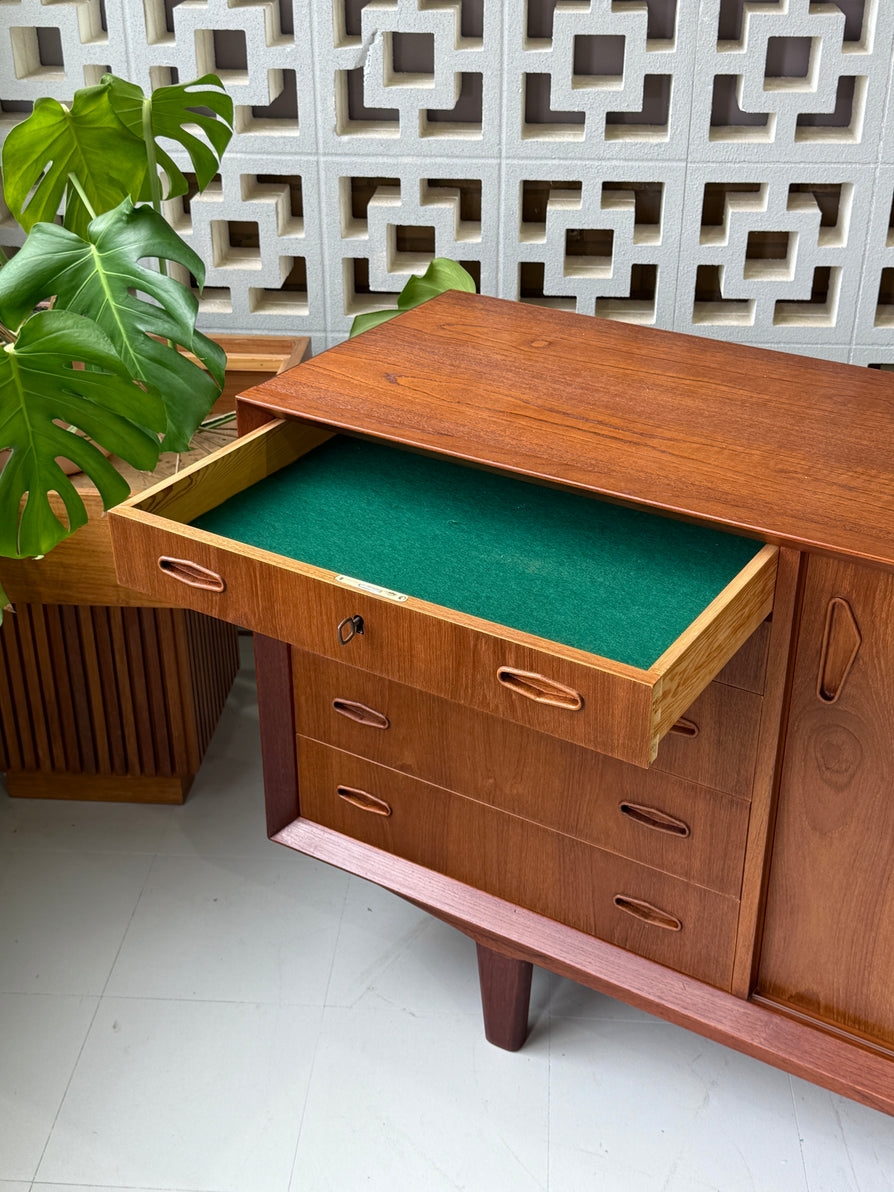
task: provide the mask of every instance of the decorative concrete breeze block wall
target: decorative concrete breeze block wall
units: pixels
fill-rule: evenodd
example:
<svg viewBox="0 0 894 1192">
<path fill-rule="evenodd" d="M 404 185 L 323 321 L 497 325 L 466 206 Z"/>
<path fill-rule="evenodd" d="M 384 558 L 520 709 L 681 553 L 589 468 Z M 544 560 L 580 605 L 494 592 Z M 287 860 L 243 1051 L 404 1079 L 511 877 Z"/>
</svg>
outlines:
<svg viewBox="0 0 894 1192">
<path fill-rule="evenodd" d="M 41 94 L 64 100 L 109 69 L 148 88 L 215 70 L 237 104 L 237 132 L 219 177 L 204 196 L 169 202 L 169 217 L 208 264 L 201 319 L 205 331 L 310 334 L 317 351 L 345 338 L 355 313 L 391 304 L 405 280 L 437 254 L 462 261 L 485 294 L 863 364 L 894 366 L 894 122 L 890 118 L 894 2 L 887 0 L 257 0 L 235 4 L 215 0 L 8 0 L 0 6 L 0 133 L 7 131 Z M 5 212 L 0 212 L 0 242 L 15 245 L 21 237 Z"/>
</svg>

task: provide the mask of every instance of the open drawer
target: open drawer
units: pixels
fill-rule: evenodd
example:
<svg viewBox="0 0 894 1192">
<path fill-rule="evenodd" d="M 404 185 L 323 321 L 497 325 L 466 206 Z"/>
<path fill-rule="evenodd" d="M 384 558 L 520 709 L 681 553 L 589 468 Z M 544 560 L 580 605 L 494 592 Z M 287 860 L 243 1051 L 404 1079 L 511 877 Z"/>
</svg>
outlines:
<svg viewBox="0 0 894 1192">
<path fill-rule="evenodd" d="M 739 537 L 437 457 L 342 435 L 292 419 L 268 424 L 109 513 L 120 582 L 306 649 L 645 767 L 654 758 L 661 738 L 772 610 L 777 550 Z"/>
</svg>

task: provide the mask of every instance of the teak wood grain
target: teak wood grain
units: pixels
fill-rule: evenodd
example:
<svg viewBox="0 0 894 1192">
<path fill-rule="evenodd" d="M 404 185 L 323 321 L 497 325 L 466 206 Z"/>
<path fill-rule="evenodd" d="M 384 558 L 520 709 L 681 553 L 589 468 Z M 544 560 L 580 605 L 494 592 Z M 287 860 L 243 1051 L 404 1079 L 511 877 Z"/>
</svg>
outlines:
<svg viewBox="0 0 894 1192">
<path fill-rule="evenodd" d="M 295 651 L 294 657 L 296 724 L 300 733 L 576 838 L 734 897 L 739 896 L 748 812 L 746 802 L 674 777 L 654 767 L 645 770 L 514 724 L 347 667 Z M 680 755 L 688 748 L 722 755 L 735 739 L 735 722 L 732 718 L 713 742 L 705 735 L 671 738 Z M 336 710 L 334 702 L 347 700 L 377 710 L 386 718 L 389 727 L 381 729 L 353 720 Z M 733 717 L 745 693 L 719 686 L 721 706 Z M 754 730 L 759 697 L 749 696 Z M 701 719 L 697 704 L 690 712 L 695 724 Z M 717 692 L 708 688 L 707 704 L 717 699 Z M 749 734 L 753 750 L 756 733 Z"/>
<path fill-rule="evenodd" d="M 841 561 L 813 558 L 809 561 L 769 887 L 758 987 L 763 996 L 894 1047 L 894 867 L 891 860 L 894 825 L 894 576 Z M 856 657 L 834 701 L 822 698 L 819 682 L 829 609 L 833 601 L 845 601 L 859 633 Z"/>
<path fill-rule="evenodd" d="M 890 874 L 890 775 L 894 770 L 894 577 L 840 559 L 894 566 L 894 457 L 890 451 L 894 382 L 882 373 L 467 295 L 447 294 L 246 394 L 237 407 L 247 455 L 234 450 L 210 467 L 207 493 L 201 467 L 116 515 L 128 575 L 162 599 L 174 580 L 158 571 L 158 554 L 176 552 L 221 575 L 223 592 L 188 591 L 191 607 L 264 630 L 257 663 L 271 838 L 385 886 L 466 932 L 480 945 L 487 1034 L 504 1047 L 524 1039 L 528 965 L 541 965 L 880 1109 L 894 1114 L 894 886 Z M 652 671 L 638 671 L 410 599 L 404 607 L 336 586 L 333 575 L 178 526 L 334 431 L 383 440 L 744 533 L 780 550 L 763 550 L 729 600 L 696 620 Z M 532 671 L 582 697 L 582 710 L 501 704 L 480 685 L 500 664 Z M 651 770 L 634 769 L 618 758 L 646 765 L 663 729 L 712 707 L 700 738 L 667 737 Z M 366 621 L 364 634 L 343 647 L 333 632 L 339 619 L 357 614 Z M 613 821 L 618 801 L 635 802 L 652 826 Z M 360 721 L 332 719 L 333 678 Z M 690 838 L 661 839 L 661 821 L 689 826 Z M 657 841 L 640 851 L 636 833 L 646 830 Z M 26 743 L 33 752 L 54 748 L 48 741 Z M 322 656 L 303 667 L 301 650 Z"/>
<path fill-rule="evenodd" d="M 348 430 L 581 487 L 626 503 L 643 504 L 702 521 L 726 525 L 769 542 L 837 553 L 894 566 L 894 463 L 888 439 L 878 428 L 889 424 L 894 380 L 882 372 L 452 291 L 331 350 L 241 398 L 278 416 L 293 415 Z"/>
<path fill-rule="evenodd" d="M 738 901 L 686 882 L 472 800 L 302 737 L 298 746 L 299 807 L 301 816 L 522 906 L 628 948 L 723 988 L 730 984 Z M 615 899 L 647 907 L 682 925 L 676 930 L 665 929 L 617 907 Z M 389 816 L 367 811 L 339 796 L 339 787 L 363 792 L 391 808 Z"/>
<path fill-rule="evenodd" d="M 328 741 L 335 733 L 341 741 L 367 741 L 362 749 L 339 745 L 353 752 L 387 748 L 395 756 L 424 758 L 454 735 L 461 740 L 467 732 L 484 742 L 492 730 L 507 734 L 521 748 L 524 732 L 489 716 L 480 728 L 475 728 L 479 714 L 455 702 L 438 699 L 414 688 L 396 684 L 361 669 L 303 651 L 294 652 L 296 706 L 304 732 Z M 757 694 L 716 681 L 709 685 L 662 741 L 650 771 L 667 773 L 742 799 L 750 798 L 762 702 Z M 332 705 L 337 698 L 353 699 L 383 711 L 391 720 L 391 732 L 371 731 L 335 711 Z M 600 755 L 607 775 L 630 774 L 630 781 L 649 783 L 640 773 L 614 764 Z M 463 758 L 445 757 L 446 764 L 472 769 Z M 495 774 L 500 767 L 488 760 L 487 771 Z M 658 790 L 662 779 L 651 780 Z M 434 779 L 444 786 L 452 783 Z"/>
<path fill-rule="evenodd" d="M 817 1084 L 894 1115 L 894 1057 L 873 1052 L 807 1022 L 797 1021 L 771 1008 L 741 999 L 611 944 L 311 822 L 299 818 L 275 835 L 276 841 L 379 884 L 416 903 L 499 953 L 538 965 Z"/>
<path fill-rule="evenodd" d="M 183 524 L 315 448 L 330 432 L 292 420 L 265 424 L 222 451 L 118 507 L 109 515 L 120 579 L 163 600 L 179 599 L 194 609 L 330 657 L 343 654 L 336 628 L 346 618 L 362 616 L 366 630 L 351 643 L 350 662 L 395 679 L 645 766 L 654 759 L 660 739 L 767 615 L 771 607 L 777 548 L 756 548 L 755 555 L 652 668 L 644 670 L 413 598 L 399 604 L 339 584 L 336 574 Z M 527 699 L 497 680 L 504 667 L 541 677 L 578 695 L 579 711 Z M 177 571 L 195 567 L 215 580 L 214 585 L 193 586 L 162 568 L 162 560 L 174 561 Z"/>
<path fill-rule="evenodd" d="M 6 771 L 9 793 L 16 797 L 181 802 L 207 747 L 238 666 L 237 636 L 231 627 L 186 611 L 155 608 L 69 606 L 22 604 L 5 616 L 0 632 L 0 769 Z"/>
</svg>

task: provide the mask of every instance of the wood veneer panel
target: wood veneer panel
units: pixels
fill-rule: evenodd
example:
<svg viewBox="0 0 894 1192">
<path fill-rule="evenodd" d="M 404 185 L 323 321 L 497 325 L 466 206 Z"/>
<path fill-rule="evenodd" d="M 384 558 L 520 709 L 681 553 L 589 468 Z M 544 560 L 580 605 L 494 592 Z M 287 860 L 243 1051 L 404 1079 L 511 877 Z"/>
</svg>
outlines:
<svg viewBox="0 0 894 1192">
<path fill-rule="evenodd" d="M 793 628 L 799 609 L 803 555 L 784 548 L 780 552 L 779 566 L 771 629 L 765 694 L 761 702 L 761 714 L 755 761 L 751 805 L 743 871 L 739 926 L 732 992 L 740 996 L 748 996 L 754 988 L 773 829 L 793 651 Z"/>
<path fill-rule="evenodd" d="M 894 467 L 889 446 L 894 428 L 894 381 L 882 372 L 451 291 L 248 392 L 241 397 L 279 415 L 290 414 L 361 434 L 383 438 L 599 492 L 611 498 L 730 526 L 772 542 L 830 551 L 894 565 Z"/>
<path fill-rule="evenodd" d="M 9 771 L 5 775 L 9 796 L 17 798 L 109 802 L 151 803 L 164 804 L 182 804 L 192 782 L 193 775 L 179 776 L 86 774 L 82 772 L 47 773 L 42 771 Z"/>
<path fill-rule="evenodd" d="M 274 835 L 276 841 L 379 884 L 411 900 L 500 953 L 538 965 L 817 1084 L 886 1113 L 894 1114 L 894 1057 L 869 1050 L 762 1005 L 754 1004 L 496 897 L 300 818 Z"/>
<path fill-rule="evenodd" d="M 534 735 L 513 723 L 482 715 L 456 702 L 447 701 L 334 660 L 297 650 L 293 654 L 298 731 L 425 777 L 420 768 L 429 758 L 439 769 L 431 780 L 456 790 L 499 786 L 501 774 L 517 774 L 518 786 L 527 768 L 511 760 L 536 750 L 549 760 L 536 769 L 535 785 L 558 790 L 568 783 L 549 774 L 567 773 L 569 766 L 592 768 L 586 785 L 593 785 L 597 771 L 612 785 L 636 784 L 643 790 L 662 790 L 668 774 L 743 799 L 750 799 L 762 699 L 754 693 L 715 682 L 709 685 L 662 741 L 650 771 L 657 776 L 650 780 L 637 768 L 541 734 Z M 356 701 L 390 718 L 390 730 L 383 732 L 335 710 L 335 700 Z M 456 751 L 456 741 L 476 742 L 476 746 Z M 494 742 L 506 740 L 494 756 Z"/>
<path fill-rule="evenodd" d="M 763 622 L 718 674 L 715 681 L 761 694 L 764 690 L 771 625 L 768 620 Z"/>
<path fill-rule="evenodd" d="M 814 557 L 809 560 L 769 886 L 758 989 L 767 998 L 890 1045 L 894 1043 L 894 869 L 892 862 L 894 808 L 890 790 L 894 771 L 894 576 L 840 561 Z M 836 699 L 823 698 L 819 681 L 826 642 L 831 650 L 826 656 L 839 673 Z M 842 649 L 836 654 L 826 632 L 833 602 L 846 601 L 845 619 L 835 631 Z M 858 648 L 849 673 L 845 668 L 853 645 Z"/>
<path fill-rule="evenodd" d="M 613 942 L 719 986 L 728 988 L 731 974 L 738 901 L 691 884 L 472 800 L 302 737 L 297 748 L 301 816 L 394 853 L 472 886 Z M 374 806 L 391 808 L 388 814 L 364 810 L 355 804 L 369 798 Z M 619 905 L 619 900 L 632 908 L 634 914 Z"/>
<path fill-rule="evenodd" d="M 11 794 L 29 797 L 128 799 L 135 801 L 181 802 L 209 741 L 239 663 L 235 632 L 229 625 L 209 623 L 193 612 L 112 607 L 22 605 L 0 626 L 0 733 Z"/>
<path fill-rule="evenodd" d="M 298 779 L 295 747 L 291 648 L 286 644 L 256 633 L 254 639 L 267 825 L 268 835 L 272 836 L 298 816 Z"/>
<path fill-rule="evenodd" d="M 633 767 L 592 751 L 355 670 L 294 652 L 296 722 L 301 733 L 653 867 L 738 898 L 749 813 L 747 803 L 656 770 Z M 335 710 L 334 701 L 349 701 L 380 712 L 389 721 L 387 730 L 354 721 Z M 727 725 L 715 742 L 718 752 L 729 742 L 734 753 L 735 726 Z M 733 696 L 722 704 L 734 714 L 742 694 L 759 704 L 759 697 L 720 688 Z M 677 832 L 648 825 L 658 816 L 670 817 Z M 700 746 L 700 738 L 680 740 L 680 751 Z M 758 708 L 748 708 L 756 731 Z M 753 755 L 744 772 L 753 771 Z"/>
</svg>

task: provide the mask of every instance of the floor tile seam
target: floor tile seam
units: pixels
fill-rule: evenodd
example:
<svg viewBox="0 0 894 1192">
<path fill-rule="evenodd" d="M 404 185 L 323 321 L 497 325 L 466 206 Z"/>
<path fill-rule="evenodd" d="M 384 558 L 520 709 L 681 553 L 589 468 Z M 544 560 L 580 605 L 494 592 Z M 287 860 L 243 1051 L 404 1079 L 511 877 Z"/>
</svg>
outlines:
<svg viewBox="0 0 894 1192">
<path fill-rule="evenodd" d="M 55 1189 L 82 1189 L 86 1190 L 101 1189 L 108 1189 L 108 1192 L 155 1192 L 232 1192 L 232 1189 L 185 1188 L 165 1189 L 155 1189 L 142 1185 L 126 1185 L 117 1184 L 111 1185 L 97 1184 L 93 1182 L 88 1184 L 52 1181 L 36 1181 L 30 1184 L 29 1192 L 51 1192 Z M 3 1181 L 0 1179 L 0 1192 L 3 1192 Z"/>
<path fill-rule="evenodd" d="M 319 1045 L 323 1036 L 323 1027 L 335 965 L 335 959 L 339 952 L 344 922 L 344 914 L 347 910 L 350 881 L 344 883 L 339 920 L 339 929 L 336 933 L 329 959 L 329 969 L 323 993 L 323 1004 L 319 1010 L 319 1022 L 317 1026 L 317 1036 L 313 1044 L 313 1054 L 310 1058 L 310 1065 L 308 1069 L 308 1080 L 304 1088 L 304 1097 L 302 1101 L 302 1111 L 298 1120 L 298 1129 L 292 1152 L 292 1161 L 288 1167 L 288 1192 L 292 1192 L 298 1159 L 298 1152 L 302 1146 L 302 1137 L 304 1133 L 304 1120 L 308 1107 L 308 1102 L 319 1051 Z"/>
<path fill-rule="evenodd" d="M 124 945 L 143 899 L 158 861 L 159 853 L 155 852 L 147 869 L 137 897 L 134 902 L 126 924 L 119 940 L 115 954 L 110 965 L 99 997 L 104 998 Z"/>
<path fill-rule="evenodd" d="M 92 995 L 95 999 L 95 1005 L 89 1022 L 84 1032 L 76 1055 L 71 1065 L 67 1080 L 58 1100 L 52 1121 L 49 1127 L 39 1156 L 35 1165 L 32 1180 L 32 1190 L 35 1183 L 39 1183 L 39 1173 L 62 1110 L 69 1093 L 73 1081 L 100 1010 L 102 999 L 100 995 Z"/>
<path fill-rule="evenodd" d="M 475 1023 L 482 1023 L 482 1013 L 480 1007 L 473 1010 L 425 1008 L 404 1005 L 383 999 L 377 1003 L 371 1001 L 365 1002 L 362 996 L 344 1004 L 334 1003 L 324 1003 L 321 1008 L 324 1013 L 331 1012 L 339 1013 L 352 1012 L 361 1008 L 365 1011 L 384 1013 L 408 1014 L 417 1019 L 437 1021 L 444 1019 L 465 1020 Z"/>
<path fill-rule="evenodd" d="M 204 996 L 165 995 L 138 993 L 134 994 L 109 992 L 101 994 L 101 1000 L 107 1003 L 115 1002 L 148 1003 L 163 1003 L 218 1006 L 239 1006 L 259 1008 L 267 1007 L 275 1008 L 300 1009 L 322 1011 L 326 1007 L 318 1000 L 303 1000 L 243 998 L 219 998 Z"/>
<path fill-rule="evenodd" d="M 204 849 L 200 852 L 193 850 L 180 852 L 166 849 L 161 847 L 154 856 L 163 860 L 172 858 L 203 861 L 257 859 L 261 857 L 260 849 L 248 851 L 213 851 Z"/>
<path fill-rule="evenodd" d="M 307 1076 L 304 1093 L 301 1104 L 294 1146 L 289 1169 L 288 1182 L 286 1186 L 286 1192 L 291 1192 L 295 1187 L 295 1177 L 308 1103 L 313 1082 L 316 1065 L 323 1033 L 325 1013 L 325 1006 L 321 1006 L 319 1012 L 319 1016 L 317 1030 Z"/>
<path fill-rule="evenodd" d="M 99 856 L 157 857 L 157 849 L 99 848 L 60 847 L 33 845 L 24 845 L 15 849 L 9 849 L 10 856 L 19 856 L 23 854 L 51 854 L 65 856 L 75 856 L 85 858 Z"/>
<path fill-rule="evenodd" d="M 794 1086 L 794 1082 L 791 1074 L 788 1074 L 788 1082 L 791 1099 L 794 1122 L 797 1135 L 798 1146 L 798 1150 L 801 1161 L 806 1192 L 811 1192 L 810 1183 L 804 1152 L 804 1136 L 801 1126 Z"/>
<path fill-rule="evenodd" d="M 87 1042 L 90 1037 L 105 996 L 105 989 L 107 988 L 129 930 L 148 883 L 157 858 L 156 852 L 147 868 L 137 897 L 134 901 L 129 917 L 119 940 L 117 949 L 108 970 L 100 993 L 96 997 L 96 1004 L 75 1059 L 71 1067 L 64 1089 L 57 1106 L 34 1172 L 33 1180 L 39 1183 L 39 1172 L 58 1121 L 83 1055 Z M 91 855 L 86 852 L 79 854 L 85 856 Z"/>
</svg>

